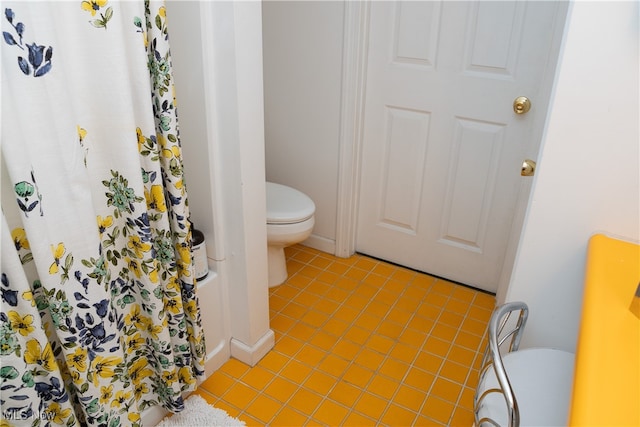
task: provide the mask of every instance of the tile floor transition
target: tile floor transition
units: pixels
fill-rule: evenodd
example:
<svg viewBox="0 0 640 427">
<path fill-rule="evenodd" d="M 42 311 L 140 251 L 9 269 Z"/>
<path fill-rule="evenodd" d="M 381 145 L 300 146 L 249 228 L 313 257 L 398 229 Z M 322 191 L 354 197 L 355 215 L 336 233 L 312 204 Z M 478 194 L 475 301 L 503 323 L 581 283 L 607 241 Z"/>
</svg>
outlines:
<svg viewBox="0 0 640 427">
<path fill-rule="evenodd" d="M 316 425 L 331 426 L 360 426 L 377 425 L 398 426 L 421 425 L 472 426 L 472 401 L 484 345 L 483 335 L 496 299 L 492 295 L 358 254 L 345 260 L 299 244 L 286 249 L 289 277 L 285 283 L 270 290 L 270 322 L 276 338 L 275 347 L 253 368 L 231 358 L 195 391 L 212 404 L 251 425 L 288 426 Z"/>
</svg>

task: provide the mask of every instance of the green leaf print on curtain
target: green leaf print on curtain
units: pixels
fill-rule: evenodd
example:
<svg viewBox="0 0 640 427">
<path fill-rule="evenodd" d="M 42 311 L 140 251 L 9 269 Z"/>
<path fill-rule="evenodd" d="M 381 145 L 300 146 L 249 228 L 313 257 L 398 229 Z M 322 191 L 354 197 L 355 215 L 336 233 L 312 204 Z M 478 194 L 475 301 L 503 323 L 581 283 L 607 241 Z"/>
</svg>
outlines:
<svg viewBox="0 0 640 427">
<path fill-rule="evenodd" d="M 165 8 L 161 2 L 100 0 L 64 2 L 3 2 L 2 78 L 2 222 L 0 342 L 0 382 L 1 426 L 63 425 L 140 426 L 142 410 L 158 404 L 172 411 L 183 410 L 182 393 L 192 389 L 204 373 L 205 349 L 191 256 L 191 230 L 178 127 Z"/>
</svg>

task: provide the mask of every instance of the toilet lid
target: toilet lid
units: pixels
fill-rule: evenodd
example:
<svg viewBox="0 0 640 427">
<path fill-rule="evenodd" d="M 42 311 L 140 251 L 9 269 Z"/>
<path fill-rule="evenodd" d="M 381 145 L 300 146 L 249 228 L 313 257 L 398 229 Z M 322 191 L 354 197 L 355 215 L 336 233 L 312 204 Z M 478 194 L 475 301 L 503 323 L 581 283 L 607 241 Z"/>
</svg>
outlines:
<svg viewBox="0 0 640 427">
<path fill-rule="evenodd" d="M 304 221 L 314 215 L 315 209 L 315 204 L 307 195 L 293 188 L 279 184 L 267 182 L 266 187 L 267 211 L 267 223 L 272 224 L 279 224 L 296 223 Z"/>
</svg>

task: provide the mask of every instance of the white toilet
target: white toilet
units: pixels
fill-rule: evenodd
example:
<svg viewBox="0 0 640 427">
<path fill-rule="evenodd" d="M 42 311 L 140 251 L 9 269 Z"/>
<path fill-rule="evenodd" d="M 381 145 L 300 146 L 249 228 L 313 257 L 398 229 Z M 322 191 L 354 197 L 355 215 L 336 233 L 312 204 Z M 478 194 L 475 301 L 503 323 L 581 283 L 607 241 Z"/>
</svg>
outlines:
<svg viewBox="0 0 640 427">
<path fill-rule="evenodd" d="M 307 195 L 293 188 L 278 183 L 266 182 L 267 218 L 268 268 L 269 275 L 268 280 L 269 287 L 277 286 L 284 282 L 288 276 L 284 251 L 285 247 L 301 242 L 310 236 L 314 225 L 315 204 Z"/>
</svg>

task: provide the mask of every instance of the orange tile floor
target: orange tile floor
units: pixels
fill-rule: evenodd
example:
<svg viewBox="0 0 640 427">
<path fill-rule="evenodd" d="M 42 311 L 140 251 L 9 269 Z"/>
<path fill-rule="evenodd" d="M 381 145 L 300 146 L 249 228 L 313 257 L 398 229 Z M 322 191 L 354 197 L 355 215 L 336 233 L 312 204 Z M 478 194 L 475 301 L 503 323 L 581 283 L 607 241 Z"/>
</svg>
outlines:
<svg viewBox="0 0 640 427">
<path fill-rule="evenodd" d="M 289 278 L 284 284 L 270 289 L 270 321 L 276 337 L 275 347 L 253 368 L 231 358 L 195 391 L 212 404 L 251 425 L 288 426 L 316 425 L 329 426 L 408 425 L 472 426 L 472 401 L 484 345 L 483 335 L 495 302 L 494 296 L 427 275 L 357 254 L 345 260 L 299 244 L 286 249 Z"/>
</svg>

